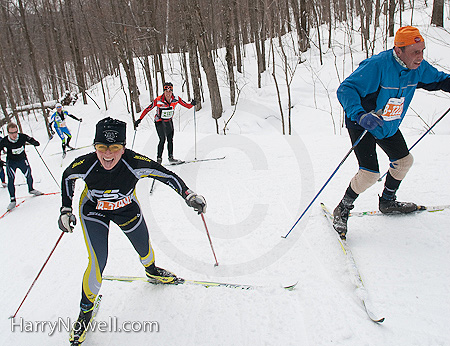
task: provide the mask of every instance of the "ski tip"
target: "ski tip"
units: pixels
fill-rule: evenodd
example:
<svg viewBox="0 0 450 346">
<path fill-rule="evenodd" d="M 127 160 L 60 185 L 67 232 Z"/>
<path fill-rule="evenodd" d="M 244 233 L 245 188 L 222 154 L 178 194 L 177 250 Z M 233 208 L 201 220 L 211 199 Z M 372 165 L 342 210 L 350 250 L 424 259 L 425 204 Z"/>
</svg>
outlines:
<svg viewBox="0 0 450 346">
<path fill-rule="evenodd" d="M 383 323 L 385 319 L 384 317 L 378 319 L 372 316 L 369 316 L 369 318 L 370 318 L 372 322 L 377 323 Z"/>
<path fill-rule="evenodd" d="M 282 287 L 286 290 L 291 291 L 293 291 L 296 287 L 297 283 L 298 285 L 298 280 L 296 283 L 292 285 Z"/>
</svg>

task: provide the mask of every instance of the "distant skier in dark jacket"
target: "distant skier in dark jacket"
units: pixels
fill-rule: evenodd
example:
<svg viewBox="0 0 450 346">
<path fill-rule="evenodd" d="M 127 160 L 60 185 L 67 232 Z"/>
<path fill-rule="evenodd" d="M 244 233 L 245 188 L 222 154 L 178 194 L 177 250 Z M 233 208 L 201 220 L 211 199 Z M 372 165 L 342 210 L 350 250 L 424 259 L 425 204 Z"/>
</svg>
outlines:
<svg viewBox="0 0 450 346">
<path fill-rule="evenodd" d="M 7 153 L 6 163 L 8 180 L 8 189 L 10 196 L 10 202 L 6 210 L 12 210 L 16 205 L 15 188 L 14 184 L 15 180 L 15 172 L 19 168 L 26 177 L 29 193 L 37 196 L 43 193 L 33 188 L 33 181 L 30 164 L 29 165 L 25 151 L 25 144 L 29 143 L 35 146 L 39 146 L 40 144 L 37 140 L 25 134 L 19 133 L 17 125 L 13 123 L 9 123 L 7 126 L 8 136 L 1 139 L 0 142 L 0 150 L 6 147 Z"/>
<path fill-rule="evenodd" d="M 173 158 L 173 139 L 174 133 L 173 116 L 176 105 L 179 104 L 189 109 L 196 105 L 196 101 L 192 99 L 191 103 L 187 103 L 178 96 L 173 96 L 173 84 L 167 81 L 163 86 L 164 91 L 162 95 L 158 96 L 148 107 L 143 110 L 139 119 L 136 120 L 135 127 L 137 128 L 140 123 L 147 113 L 151 111 L 153 108 L 158 107 L 154 119 L 155 125 L 159 139 L 159 143 L 157 149 L 157 162 L 162 164 L 162 155 L 164 148 L 165 141 L 167 140 L 169 162 L 174 163 L 182 163 L 183 161 Z"/>
<path fill-rule="evenodd" d="M 138 180 L 147 177 L 157 179 L 168 185 L 178 193 L 190 207 L 201 213 L 206 212 L 206 202 L 204 198 L 190 190 L 180 177 L 147 157 L 125 148 L 126 140 L 126 123 L 109 117 L 97 122 L 94 143 L 95 151 L 75 159 L 63 173 L 62 182 L 62 201 L 61 214 L 58 222 L 60 229 L 66 232 L 71 232 L 77 220 L 72 212 L 75 179 L 83 179 L 86 184 L 79 203 L 80 219 L 89 254 L 89 263 L 82 280 L 82 290 L 81 309 L 78 321 L 84 326 L 91 318 L 95 300 L 101 287 L 103 271 L 107 262 L 109 225 L 111 221 L 118 225 L 133 245 L 139 256 L 148 278 L 156 282 L 171 283 L 177 277 L 164 269 L 155 266 L 155 255 L 149 239 L 148 230 L 135 191 Z M 82 328 L 70 335 L 71 340 L 84 341 L 86 331 Z"/>
<path fill-rule="evenodd" d="M 366 129 L 368 132 L 354 149 L 359 165 L 359 170 L 350 183 L 343 198 L 334 211 L 334 227 L 343 239 L 346 235 L 348 215 L 356 198 L 379 179 L 380 173 L 376 150 L 376 144 L 386 153 L 390 161 L 389 169 L 382 194 L 379 198 L 379 208 L 382 213 L 409 213 L 417 210 L 417 205 L 413 203 L 396 201 L 396 191 L 414 162 L 399 128 L 417 87 L 427 90 L 441 90 L 450 92 L 450 75 L 439 71 L 422 58 L 426 43 L 416 27 L 407 26 L 399 29 L 395 35 L 394 48 L 380 53 L 363 61 L 355 71 L 341 83 L 337 92 L 337 96 L 345 112 L 346 125 L 353 145 Z"/>
<path fill-rule="evenodd" d="M 1 183 L 3 188 L 7 187 L 6 180 L 6 178 L 4 170 L 5 162 L 0 158 L 0 177 Z M 0 142 L 3 137 L 1 135 L 0 137 Z M 0 133 L 2 134 L 1 131 Z M 1 150 L 0 153 L 1 155 Z"/>
</svg>

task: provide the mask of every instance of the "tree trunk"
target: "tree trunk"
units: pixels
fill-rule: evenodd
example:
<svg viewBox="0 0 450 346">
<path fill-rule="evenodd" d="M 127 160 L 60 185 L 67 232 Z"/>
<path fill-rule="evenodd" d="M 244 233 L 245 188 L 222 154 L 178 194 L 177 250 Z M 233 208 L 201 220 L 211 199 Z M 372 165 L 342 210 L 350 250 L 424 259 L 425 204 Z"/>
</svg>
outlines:
<svg viewBox="0 0 450 346">
<path fill-rule="evenodd" d="M 240 39 L 239 20 L 238 9 L 238 5 L 236 0 L 232 0 L 233 11 L 234 33 L 234 40 L 236 63 L 237 71 L 242 74 L 242 63 L 241 52 Z"/>
<path fill-rule="evenodd" d="M 205 34 L 207 31 L 204 24 L 198 0 L 193 0 L 192 2 L 194 15 L 196 22 L 195 28 L 200 56 L 200 60 L 206 75 L 211 102 L 212 117 L 216 120 L 216 131 L 219 132 L 217 121 L 222 115 L 223 110 L 220 93 L 216 72 L 216 71 L 212 57 L 211 48 L 211 44 L 208 35 Z"/>
<path fill-rule="evenodd" d="M 183 48 L 183 50 L 180 54 L 181 59 L 182 71 L 183 75 L 184 73 L 184 77 L 186 85 L 186 90 L 188 98 L 189 100 L 191 97 L 190 84 L 189 80 L 190 80 L 188 72 L 187 64 L 186 53 Z"/>
<path fill-rule="evenodd" d="M 11 121 L 9 115 L 7 108 L 7 105 L 6 96 L 4 92 L 3 86 L 0 83 L 0 105 L 3 113 L 6 120 L 6 123 L 8 123 Z M 0 119 L 0 126 L 3 126 L 4 122 L 3 124 L 1 121 Z"/>
<path fill-rule="evenodd" d="M 233 49 L 231 34 L 231 25 L 232 27 L 231 18 L 231 8 L 228 0 L 222 0 L 222 18 L 225 28 L 225 42 L 226 52 L 225 59 L 227 64 L 228 78 L 230 90 L 230 104 L 234 106 L 236 101 L 235 98 L 236 93 L 235 86 L 235 80 L 232 55 Z"/>
<path fill-rule="evenodd" d="M 18 0 L 20 16 L 21 23 L 22 25 L 24 38 L 27 45 L 30 62 L 31 62 L 35 85 L 35 91 L 39 99 L 41 106 L 42 111 L 46 126 L 48 136 L 51 137 L 51 134 L 49 129 L 48 114 L 46 109 L 44 105 L 45 100 L 43 91 L 42 84 L 39 74 L 35 57 L 34 48 L 29 34 L 26 20 L 25 15 L 25 11 L 22 0 Z"/>
<path fill-rule="evenodd" d="M 436 26 L 439 27 L 443 27 L 444 21 L 444 0 L 434 0 L 433 3 L 432 16 L 431 20 L 431 24 Z"/>
<path fill-rule="evenodd" d="M 389 0 L 388 20 L 388 36 L 390 37 L 394 37 L 395 34 L 394 29 L 395 17 L 394 19 L 395 13 L 396 0 Z"/>
<path fill-rule="evenodd" d="M 87 104 L 86 90 L 86 86 L 84 72 L 84 66 L 81 49 L 79 42 L 78 35 L 74 20 L 73 11 L 72 0 L 64 0 L 67 8 L 68 24 L 67 22 L 70 40 L 69 41 L 72 53 L 76 79 L 77 80 L 77 84 L 82 95 L 83 103 Z"/>
</svg>

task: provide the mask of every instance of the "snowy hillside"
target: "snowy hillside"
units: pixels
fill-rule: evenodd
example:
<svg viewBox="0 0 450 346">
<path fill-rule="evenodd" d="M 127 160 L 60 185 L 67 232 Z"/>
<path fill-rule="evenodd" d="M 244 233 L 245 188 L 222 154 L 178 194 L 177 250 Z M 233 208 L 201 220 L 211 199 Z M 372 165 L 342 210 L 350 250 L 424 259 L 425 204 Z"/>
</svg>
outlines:
<svg viewBox="0 0 450 346">
<path fill-rule="evenodd" d="M 96 320 L 103 321 L 110 328 L 120 328 L 125 321 L 136 330 L 128 332 L 90 332 L 84 345 L 327 345 L 450 345 L 450 272 L 449 261 L 450 231 L 450 210 L 406 216 L 368 216 L 350 219 L 348 241 L 365 284 L 371 309 L 387 319 L 380 326 L 369 320 L 361 304 L 336 236 L 323 216 L 319 202 L 324 202 L 331 210 L 338 203 L 358 166 L 352 154 L 288 238 L 282 239 L 351 147 L 346 129 L 338 128 L 343 113 L 334 94 L 339 84 L 333 52 L 325 52 L 323 67 L 318 63 L 318 50 L 312 49 L 303 56 L 306 61 L 299 65 L 292 85 L 293 105 L 293 136 L 282 136 L 275 86 L 269 71 L 263 75 L 263 88 L 256 89 L 257 79 L 252 47 L 248 45 L 244 74 L 237 77 L 243 87 L 236 113 L 228 127 L 227 135 L 216 135 L 207 94 L 203 110 L 196 113 L 198 139 L 195 144 L 193 111 L 180 107 L 176 112 L 175 157 L 182 159 L 227 157 L 225 159 L 170 167 L 195 191 L 205 196 L 209 206 L 205 217 L 220 265 L 216 266 L 201 218 L 169 187 L 157 183 L 153 195 L 149 194 L 151 179 L 139 181 L 137 190 L 156 254 L 156 264 L 184 278 L 256 285 L 262 288 L 250 291 L 194 286 L 156 286 L 141 282 L 132 283 L 104 281 L 100 292 L 103 298 Z M 74 321 L 78 315 L 82 276 L 89 259 L 79 224 L 72 234 L 65 234 L 14 320 L 8 319 L 16 310 L 61 234 L 57 224 L 61 202 L 59 195 L 28 197 L 26 186 L 17 186 L 16 196 L 27 200 L 0 221 L 1 300 L 0 345 L 68 345 L 68 333 L 63 327 L 52 334 L 48 324 L 43 332 L 41 322 Z M 415 163 L 399 189 L 398 199 L 426 205 L 450 204 L 449 164 L 450 160 L 450 114 L 413 149 Z M 69 118 L 68 123 L 78 147 L 92 144 L 96 122 L 107 115 L 121 119 L 128 123 L 128 148 L 132 145 L 134 133 L 119 81 L 109 78 L 109 111 L 100 110 L 92 103 L 66 107 L 71 113 L 84 119 L 78 131 L 78 123 Z M 409 146 L 425 132 L 424 121 L 431 124 L 450 107 L 449 94 L 418 91 L 401 128 Z M 144 272 L 137 254 L 117 226 L 112 226 L 109 240 L 109 259 L 104 274 L 143 276 Z M 450 33 L 429 26 L 427 13 L 414 12 L 414 19 L 426 41 L 426 59 L 449 74 Z M 59 138 L 53 138 L 41 156 L 58 182 L 65 167 L 76 157 L 90 151 L 90 147 L 70 152 L 62 162 Z M 58 192 L 59 188 L 34 148 L 28 146 L 27 151 L 37 189 L 46 192 Z M 157 137 L 151 117 L 147 116 L 138 129 L 133 149 L 155 159 Z M 347 76 L 364 57 L 357 39 L 353 44 L 353 67 L 347 52 L 335 48 L 341 78 Z M 383 185 L 379 183 L 360 196 L 355 207 L 356 211 L 376 210 Z M 43 120 L 31 117 L 23 122 L 24 132 L 40 140 L 40 153 L 47 143 Z M 222 127 L 234 110 L 229 104 L 224 73 L 220 78 L 225 110 L 220 123 Z M 180 86 L 181 76 L 173 72 L 174 93 L 187 99 Z M 0 189 L 0 215 L 9 201 L 8 189 Z M 157 322 L 158 331 L 138 331 L 145 321 Z M 141 76 L 141 102 L 145 107 L 150 101 Z M 90 89 L 90 95 L 102 104 L 100 86 Z M 281 287 L 298 281 L 295 291 L 286 291 Z M 380 152 L 380 166 L 387 170 L 387 158 Z M 343 33 L 337 30 L 335 40 L 342 43 Z M 79 180 L 76 195 L 76 201 L 84 185 Z M 16 182 L 24 182 L 24 177 L 18 172 Z"/>
</svg>

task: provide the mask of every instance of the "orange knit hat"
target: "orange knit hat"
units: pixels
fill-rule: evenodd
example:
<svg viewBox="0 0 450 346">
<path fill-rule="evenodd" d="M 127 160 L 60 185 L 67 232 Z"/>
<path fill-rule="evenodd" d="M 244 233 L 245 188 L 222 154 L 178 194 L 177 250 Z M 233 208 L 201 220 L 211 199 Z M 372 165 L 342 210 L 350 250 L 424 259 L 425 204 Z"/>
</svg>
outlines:
<svg viewBox="0 0 450 346">
<path fill-rule="evenodd" d="M 410 45 L 421 42 L 425 42 L 419 31 L 417 28 L 410 26 L 405 26 L 400 28 L 399 28 L 396 33 L 394 40 L 394 45 L 398 47 L 402 47 Z"/>
</svg>

